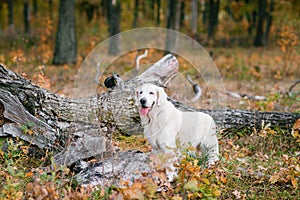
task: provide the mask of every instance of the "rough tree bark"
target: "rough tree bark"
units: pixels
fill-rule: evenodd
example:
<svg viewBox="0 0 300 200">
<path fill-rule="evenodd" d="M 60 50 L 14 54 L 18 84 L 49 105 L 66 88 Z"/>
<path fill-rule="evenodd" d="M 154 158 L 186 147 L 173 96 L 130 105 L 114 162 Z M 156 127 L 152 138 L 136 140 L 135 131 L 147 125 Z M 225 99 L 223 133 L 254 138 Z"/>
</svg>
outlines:
<svg viewBox="0 0 300 200">
<path fill-rule="evenodd" d="M 134 78 L 118 84 L 112 91 L 86 98 L 74 99 L 64 98 L 60 97 L 34 85 L 29 81 L 0 65 L 0 136 L 8 136 L 19 137 L 43 149 L 48 149 L 52 150 L 56 153 L 55 160 L 57 164 L 63 164 L 70 166 L 87 158 L 96 157 L 107 160 L 101 164 L 98 163 L 99 166 L 114 162 L 114 165 L 128 163 L 126 160 L 121 162 L 112 161 L 111 157 L 113 153 L 111 137 L 115 130 L 129 134 L 133 134 L 141 131 L 139 124 L 139 116 L 137 107 L 134 101 L 134 92 L 137 87 L 145 82 L 151 82 L 160 85 L 167 85 L 173 77 L 175 77 L 179 69 L 178 62 L 175 56 L 169 54 L 160 60 L 142 74 Z M 231 110 L 200 110 L 211 114 L 220 128 L 245 127 L 256 127 L 260 128 L 263 120 L 267 123 L 283 128 L 291 128 L 296 120 L 300 117 L 300 113 L 259 112 L 253 111 Z M 140 163 L 135 166 L 139 169 L 146 169 L 142 163 L 149 156 L 135 151 L 129 151 L 125 156 Z M 183 111 L 198 111 L 200 109 L 190 108 L 173 99 L 169 99 L 177 108 Z M 114 174 L 111 174 L 108 169 L 106 176 L 111 178 L 121 171 L 112 170 Z M 34 132 L 29 133 L 21 129 L 21 125 L 26 126 Z M 125 173 L 122 167 L 118 166 L 122 172 L 124 176 L 130 176 L 131 172 Z M 124 151 L 122 155 L 120 153 L 114 154 L 114 158 L 124 157 Z M 83 179 L 90 175 L 83 176 L 86 171 L 80 176 Z"/>
</svg>

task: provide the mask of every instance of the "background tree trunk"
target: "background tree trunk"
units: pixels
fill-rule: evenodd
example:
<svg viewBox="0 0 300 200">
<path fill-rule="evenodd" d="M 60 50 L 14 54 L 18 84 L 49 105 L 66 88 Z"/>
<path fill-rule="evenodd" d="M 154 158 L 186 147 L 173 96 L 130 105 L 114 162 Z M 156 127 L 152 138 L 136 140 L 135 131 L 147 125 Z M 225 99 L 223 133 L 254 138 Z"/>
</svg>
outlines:
<svg viewBox="0 0 300 200">
<path fill-rule="evenodd" d="M 25 35 L 29 35 L 30 33 L 30 11 L 29 4 L 28 0 L 24 0 L 23 8 L 24 24 L 24 31 Z"/>
<path fill-rule="evenodd" d="M 33 15 L 36 17 L 38 11 L 38 7 L 37 0 L 33 0 Z"/>
<path fill-rule="evenodd" d="M 14 9 L 13 0 L 7 0 L 8 10 L 8 23 L 9 29 L 11 34 L 15 34 L 14 19 Z"/>
<path fill-rule="evenodd" d="M 197 34 L 198 24 L 198 0 L 192 0 L 191 4 L 192 3 L 191 9 L 192 9 L 191 13 L 192 11 L 191 26 L 192 34 L 195 35 Z"/>
<path fill-rule="evenodd" d="M 115 36 L 112 38 L 110 38 L 109 50 L 109 54 L 113 55 L 117 54 L 120 50 L 120 40 L 118 35 L 115 35 L 119 33 L 120 33 L 120 29 L 121 11 L 121 0 L 105 0 L 107 1 L 106 4 L 108 6 L 107 13 L 107 17 L 109 28 L 109 33 L 110 37 Z"/>
<path fill-rule="evenodd" d="M 140 120 L 137 106 L 135 105 L 134 94 L 135 89 L 145 82 L 151 82 L 160 85 L 167 85 L 177 74 L 179 67 L 177 59 L 172 55 L 167 55 L 139 76 L 124 82 L 124 87 L 116 87 L 111 91 L 87 98 L 73 99 L 63 98 L 49 92 L 34 85 L 29 81 L 16 74 L 0 65 L 0 136 L 9 136 L 18 137 L 42 148 L 52 149 L 56 154 L 55 161 L 59 164 L 65 164 L 69 166 L 80 160 L 96 156 L 104 158 L 112 155 L 112 142 L 111 137 L 115 130 L 124 134 L 132 134 L 141 133 Z M 262 120 L 266 124 L 271 123 L 272 127 L 291 128 L 296 120 L 300 117 L 299 113 L 264 112 L 235 110 L 202 110 L 188 107 L 173 99 L 169 99 L 177 108 L 183 111 L 200 111 L 208 113 L 215 119 L 216 123 L 219 128 L 261 128 Z M 30 134 L 24 131 L 24 126 L 34 132 Z"/>
<path fill-rule="evenodd" d="M 266 15 L 266 29 L 264 35 L 265 45 L 267 46 L 268 44 L 270 31 L 271 29 L 273 18 L 272 13 L 274 10 L 274 0 L 271 0 L 270 2 L 269 11 Z"/>
<path fill-rule="evenodd" d="M 254 46 L 258 47 L 263 46 L 264 46 L 265 43 L 264 38 L 263 24 L 266 12 L 267 0 L 259 0 L 258 3 L 258 22 L 256 29 L 256 34 L 254 42 Z"/>
<path fill-rule="evenodd" d="M 48 0 L 48 6 L 49 10 L 48 8 L 49 12 L 50 19 L 53 19 L 53 1 L 52 0 Z"/>
<path fill-rule="evenodd" d="M 86 17 L 87 17 L 87 21 L 90 23 L 91 22 L 93 18 L 97 8 L 101 9 L 100 8 L 100 5 L 98 6 L 95 5 L 95 2 L 90 2 L 89 0 L 85 0 L 80 2 L 80 6 L 85 13 Z"/>
<path fill-rule="evenodd" d="M 220 1 L 218 0 L 209 0 L 209 13 L 208 30 L 208 41 L 214 40 L 215 30 L 216 27 L 218 23 L 218 17 L 219 7 Z"/>
<path fill-rule="evenodd" d="M 168 0 L 168 5 L 167 24 L 167 29 L 177 30 L 178 32 L 180 25 L 180 13 L 181 1 L 179 0 Z M 167 30 L 166 45 L 166 50 L 167 50 L 166 54 L 169 52 L 174 51 L 175 48 L 177 48 L 177 38 L 173 31 L 172 32 L 168 31 Z"/>
<path fill-rule="evenodd" d="M 134 14 L 133 25 L 132 23 L 133 28 L 136 28 L 137 26 L 138 15 L 139 9 L 139 0 L 135 0 L 134 10 Z"/>
<path fill-rule="evenodd" d="M 161 0 L 157 0 L 157 6 L 156 19 L 156 23 L 159 27 L 160 23 L 160 14 Z"/>
<path fill-rule="evenodd" d="M 60 0 L 58 28 L 56 36 L 55 48 L 54 53 L 53 64 L 59 64 L 57 65 L 66 64 L 72 64 L 76 63 L 77 57 L 77 49 L 75 31 L 75 4 L 74 0 Z"/>
</svg>

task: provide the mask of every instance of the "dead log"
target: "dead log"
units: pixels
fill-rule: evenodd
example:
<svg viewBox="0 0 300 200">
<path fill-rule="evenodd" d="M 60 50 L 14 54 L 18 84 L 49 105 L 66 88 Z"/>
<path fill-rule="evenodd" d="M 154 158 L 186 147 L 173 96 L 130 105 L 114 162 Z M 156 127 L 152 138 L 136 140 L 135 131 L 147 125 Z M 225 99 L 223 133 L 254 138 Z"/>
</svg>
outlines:
<svg viewBox="0 0 300 200">
<path fill-rule="evenodd" d="M 140 151 L 134 150 L 128 150 L 130 151 L 119 152 L 116 156 L 112 157 L 114 159 L 104 159 L 103 161 L 94 163 L 89 163 L 84 161 L 80 161 L 76 163 L 74 170 L 79 173 L 76 176 L 77 182 L 82 185 L 99 186 L 105 188 L 110 186 L 115 185 L 119 187 L 122 180 L 127 180 L 132 184 L 134 180 L 140 179 L 145 176 L 156 170 L 150 165 L 150 159 L 151 155 L 148 153 L 144 153 Z"/>
<path fill-rule="evenodd" d="M 99 156 L 102 158 L 109 157 L 112 153 L 111 136 L 115 130 L 131 135 L 140 131 L 138 110 L 134 102 L 134 92 L 137 87 L 145 82 L 151 82 L 160 85 L 167 85 L 170 80 L 177 74 L 179 67 L 176 57 L 172 55 L 167 55 L 156 63 L 142 74 L 123 83 L 118 83 L 119 87 L 115 87 L 114 90 L 110 91 L 90 97 L 73 99 L 69 98 L 63 98 L 36 86 L 24 78 L 0 65 L 0 136 L 8 136 L 19 137 L 41 148 L 51 149 L 56 153 L 55 160 L 58 164 L 65 164 L 69 166 L 77 161 L 91 157 Z M 282 128 L 291 128 L 296 120 L 300 117 L 300 113 L 262 112 L 238 110 L 226 109 L 228 110 L 200 110 L 212 115 L 216 122 L 219 128 L 246 127 L 255 127 L 260 128 L 263 121 Z M 200 111 L 197 109 L 188 107 L 173 99 L 169 99 L 177 108 L 183 111 Z M 22 126 L 28 126 L 33 132 L 28 133 L 21 129 Z"/>
<path fill-rule="evenodd" d="M 138 131 L 139 127 L 139 117 L 133 96 L 136 87 L 144 82 L 151 82 L 162 85 L 168 83 L 176 74 L 179 67 L 177 59 L 172 55 L 167 55 L 142 74 L 134 79 L 129 80 L 124 83 L 124 88 L 116 88 L 112 91 L 86 98 L 71 99 L 58 96 L 36 86 L 19 75 L 7 69 L 2 64 L 0 67 L 0 101 L 2 109 L 2 113 L 0 113 L 0 121 L 2 121 L 0 132 L 0 136 L 10 136 L 19 137 L 41 148 L 47 148 L 52 150 L 57 153 L 55 159 L 58 164 L 63 164 L 70 165 L 78 160 L 101 155 L 101 157 L 110 155 L 112 150 L 111 139 L 112 130 L 117 129 L 121 132 L 132 134 Z M 22 131 L 21 126 L 30 124 L 34 134 L 28 134 Z"/>
</svg>

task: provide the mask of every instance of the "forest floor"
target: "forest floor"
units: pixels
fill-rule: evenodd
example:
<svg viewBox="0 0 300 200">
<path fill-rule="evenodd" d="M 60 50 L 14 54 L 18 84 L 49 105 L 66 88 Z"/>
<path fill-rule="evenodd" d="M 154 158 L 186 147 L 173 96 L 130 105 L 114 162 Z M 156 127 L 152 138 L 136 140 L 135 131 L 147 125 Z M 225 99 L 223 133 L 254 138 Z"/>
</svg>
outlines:
<svg viewBox="0 0 300 200">
<path fill-rule="evenodd" d="M 157 191 L 158 186 L 154 179 L 137 180 L 135 184 L 121 189 L 114 186 L 107 188 L 83 188 L 72 178 L 74 174 L 67 168 L 53 165 L 49 167 L 53 157 L 49 151 L 38 157 L 33 157 L 27 150 L 29 146 L 22 141 L 8 138 L 0 139 L 0 199 L 35 199 L 39 197 L 46 199 L 106 199 L 110 198 L 117 199 L 214 199 L 297 199 L 300 195 L 299 185 L 300 179 L 300 124 L 299 119 L 294 130 L 271 129 L 268 124 L 262 124 L 261 129 L 241 130 L 232 133 L 226 136 L 220 135 L 220 162 L 215 166 L 208 169 L 200 165 L 201 158 L 186 155 L 178 167 L 179 173 L 178 180 L 171 184 L 165 186 L 166 190 Z M 278 48 L 271 49 L 217 48 L 210 48 L 209 50 L 217 67 L 223 79 L 224 91 L 216 91 L 222 93 L 228 91 L 240 94 L 265 96 L 267 100 L 252 100 L 248 98 L 238 98 L 227 96 L 220 107 L 265 111 L 300 112 L 300 84 L 293 88 L 291 97 L 288 93 L 290 86 L 300 79 L 300 56 L 296 52 L 292 57 L 283 52 Z M 33 66 L 29 61 L 15 60 L 17 52 L 10 57 L 7 67 L 25 76 L 34 83 L 57 94 L 68 97 L 72 96 L 72 89 L 79 66 L 66 66 L 37 65 Z M 170 94 L 186 104 L 201 108 L 213 108 L 210 97 L 210 88 L 206 88 L 205 81 L 199 72 L 184 59 L 178 57 L 180 64 L 180 77 L 185 77 L 188 72 L 194 81 L 199 83 L 203 91 L 203 95 L 197 104 L 188 102 L 193 95 L 192 88 L 185 83 L 185 78 L 174 80 Z M 131 52 L 113 62 L 100 79 L 97 92 L 104 92 L 103 80 L 113 72 L 118 73 L 125 79 L 131 76 L 131 72 L 135 65 L 136 52 Z M 141 135 L 128 137 L 116 134 L 114 138 L 114 145 L 123 150 L 130 149 L 138 149 L 146 152 L 150 150 L 146 140 Z M 163 52 L 150 51 L 147 57 L 141 61 L 142 66 L 153 63 L 163 57 Z M 164 180 L 166 176 L 159 174 L 160 178 Z"/>
</svg>

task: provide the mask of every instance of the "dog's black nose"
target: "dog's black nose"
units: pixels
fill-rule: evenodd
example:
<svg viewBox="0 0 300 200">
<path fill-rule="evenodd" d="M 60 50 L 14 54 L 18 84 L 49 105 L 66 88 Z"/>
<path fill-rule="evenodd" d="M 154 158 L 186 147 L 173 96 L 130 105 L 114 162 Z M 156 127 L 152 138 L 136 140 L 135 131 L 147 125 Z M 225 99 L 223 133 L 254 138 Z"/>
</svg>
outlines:
<svg viewBox="0 0 300 200">
<path fill-rule="evenodd" d="M 143 99 L 140 99 L 140 102 L 142 106 L 146 104 L 146 102 L 147 102 L 145 98 L 141 98 Z"/>
</svg>

